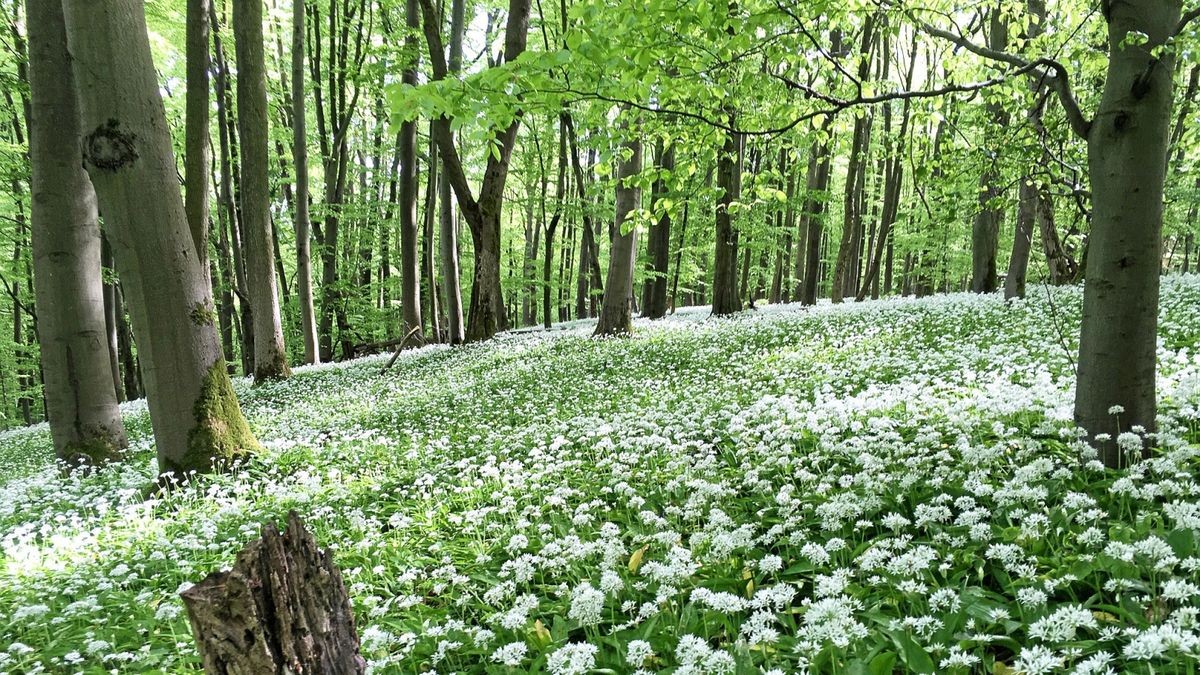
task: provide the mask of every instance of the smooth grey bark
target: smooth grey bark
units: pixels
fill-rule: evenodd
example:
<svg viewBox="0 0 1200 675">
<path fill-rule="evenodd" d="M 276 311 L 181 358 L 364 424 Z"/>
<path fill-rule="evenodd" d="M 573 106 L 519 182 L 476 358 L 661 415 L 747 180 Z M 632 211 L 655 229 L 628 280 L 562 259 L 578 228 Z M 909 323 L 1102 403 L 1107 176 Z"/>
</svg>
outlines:
<svg viewBox="0 0 1200 675">
<path fill-rule="evenodd" d="M 30 125 L 32 253 L 45 400 L 56 456 L 70 467 L 97 465 L 117 458 L 127 442 L 117 401 L 117 384 L 105 310 L 105 287 L 101 274 L 101 239 L 95 195 L 81 159 L 79 116 L 60 0 L 27 0 L 27 17 L 32 115 Z"/>
<path fill-rule="evenodd" d="M 1138 426 L 1152 433 L 1156 428 L 1156 347 L 1164 184 L 1173 92 L 1174 52 L 1157 49 L 1175 34 L 1182 8 L 1177 0 L 1133 0 L 1107 5 L 1109 60 L 1105 84 L 1097 113 L 1088 130 L 1088 155 L 1094 210 L 1087 258 L 1074 415 L 1076 422 L 1090 434 L 1107 466 L 1123 466 L 1130 460 L 1117 444 L 1117 435 Z M 1126 40 L 1133 31 L 1146 35 L 1146 41 Z M 1111 406 L 1124 408 L 1119 414 L 1109 413 Z M 1096 434 L 1109 434 L 1109 440 L 1097 439 Z"/>
<path fill-rule="evenodd" d="M 1005 299 L 1021 298 L 1025 296 L 1029 261 L 1032 247 L 1032 239 L 1035 228 L 1039 198 L 1037 185 L 1032 182 L 1032 177 L 1025 177 L 1020 181 L 1016 227 L 1009 264 L 1004 286 Z"/>
<path fill-rule="evenodd" d="M 300 328 L 304 345 L 304 363 L 309 364 L 320 363 L 312 275 L 310 202 L 309 192 L 307 123 L 305 105 L 305 10 L 306 0 L 293 0 L 293 21 L 291 74 L 293 95 L 292 128 L 293 132 L 292 151 L 295 173 L 294 225 L 296 238 L 297 269 L 296 280 L 300 302 Z"/>
<path fill-rule="evenodd" d="M 439 199 L 441 203 L 439 218 L 439 250 L 447 320 L 448 342 L 454 346 L 465 342 L 465 331 L 459 253 L 457 218 L 448 171 L 442 170 L 439 179 Z M 448 72 L 455 73 L 461 68 L 465 22 L 465 0 L 452 0 Z"/>
<path fill-rule="evenodd" d="M 1000 230 L 1004 219 L 1004 210 L 1000 203 L 1004 194 L 1000 172 L 997 164 L 1001 144 L 997 141 L 1000 131 L 1009 121 L 1009 116 L 1000 103 L 990 101 L 985 105 L 992 122 L 985 136 L 990 140 L 987 144 L 988 164 L 979 178 L 979 208 L 972 225 L 972 267 L 971 290 L 976 293 L 991 293 L 998 289 L 997 262 Z M 990 10 L 988 43 L 990 50 L 1003 51 L 1008 45 L 1008 27 L 997 5 Z"/>
<path fill-rule="evenodd" d="M 268 124 L 262 0 L 233 0 L 233 20 L 237 68 L 237 119 L 239 132 L 242 187 L 242 223 L 245 240 L 248 289 L 254 325 L 254 378 L 256 383 L 290 376 L 283 334 L 274 264 L 274 241 L 270 207 Z"/>
<path fill-rule="evenodd" d="M 143 5 L 139 0 L 65 0 L 64 5 L 67 38 L 79 95 L 84 162 L 96 191 L 130 307 L 155 438 L 160 473 L 182 479 L 191 471 L 205 472 L 259 446 L 244 420 L 225 367 L 207 275 L 200 265 L 184 211 L 168 127 L 150 49 Z"/>
<path fill-rule="evenodd" d="M 424 341 L 420 300 L 420 271 L 418 255 L 419 229 L 417 214 L 418 185 L 416 147 L 416 120 L 408 120 L 402 124 L 399 132 L 398 147 L 400 170 L 400 202 L 399 206 L 401 299 L 405 336 L 415 330 L 414 342 L 421 345 Z M 402 82 L 416 87 L 419 61 L 416 33 L 420 26 L 418 0 L 407 0 L 405 7 L 407 34 L 405 46 L 409 59 L 402 74 Z"/>
<path fill-rule="evenodd" d="M 612 239 L 605 290 L 594 336 L 625 335 L 632 333 L 633 280 L 637 249 L 636 242 L 637 233 L 636 226 L 631 220 L 641 206 L 641 190 L 635 180 L 642 170 L 642 144 L 638 135 L 634 134 L 632 139 L 625 142 L 622 147 L 622 155 L 617 167 L 615 207 L 614 235 Z"/>
<path fill-rule="evenodd" d="M 210 95 L 209 78 L 210 55 L 209 48 L 209 0 L 187 0 L 186 13 L 186 38 L 185 155 L 184 159 L 185 209 L 194 245 L 202 265 L 207 271 L 208 241 L 209 197 L 207 178 L 210 163 L 209 148 Z"/>
<path fill-rule="evenodd" d="M 806 178 L 805 199 L 801 214 L 800 235 L 806 239 L 802 271 L 800 257 L 797 261 L 797 273 L 804 273 L 797 294 L 802 305 L 815 305 L 821 281 L 823 226 L 826 206 L 825 193 L 829 190 L 832 155 L 830 138 L 823 138 L 813 144 Z M 828 132 L 831 125 L 827 122 L 821 130 L 823 134 Z"/>
<path fill-rule="evenodd" d="M 717 316 L 729 315 L 742 309 L 738 291 L 737 264 L 738 234 L 730 208 L 740 196 L 741 152 L 741 139 L 736 133 L 726 133 L 724 145 L 718 158 L 717 183 L 722 192 L 717 202 L 715 217 L 716 229 L 714 253 L 712 315 Z M 734 126 L 732 114 L 730 116 L 730 126 Z"/>
<path fill-rule="evenodd" d="M 654 208 L 662 208 L 662 212 L 657 220 L 650 228 L 648 239 L 649 269 L 650 274 L 645 283 L 642 306 L 642 316 L 652 319 L 663 318 L 667 312 L 667 290 L 670 255 L 671 219 L 670 210 L 654 203 Z M 658 168 L 668 175 L 674 172 L 676 161 L 676 151 L 674 143 L 660 144 L 657 153 Z M 652 193 L 652 201 L 664 199 L 667 194 L 667 181 L 660 175 L 653 184 Z"/>
</svg>

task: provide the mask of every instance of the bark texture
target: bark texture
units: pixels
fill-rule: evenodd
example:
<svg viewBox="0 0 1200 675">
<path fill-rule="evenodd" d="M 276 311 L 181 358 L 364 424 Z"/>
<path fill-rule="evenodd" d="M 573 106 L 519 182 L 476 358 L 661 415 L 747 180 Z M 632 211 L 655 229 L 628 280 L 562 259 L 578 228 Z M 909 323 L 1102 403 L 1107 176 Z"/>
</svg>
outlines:
<svg viewBox="0 0 1200 675">
<path fill-rule="evenodd" d="M 268 119 L 262 9 L 262 0 L 233 0 L 233 17 L 237 66 L 237 121 L 241 141 L 242 223 L 245 240 L 248 287 L 254 325 L 254 375 L 256 383 L 290 376 L 283 335 L 274 265 L 274 240 L 270 209 Z"/>
<path fill-rule="evenodd" d="M 366 672 L 366 665 L 360 654 L 353 613 L 343 579 L 328 550 L 321 549 L 293 511 L 282 535 L 272 523 L 263 527 L 262 537 L 241 551 L 231 571 L 214 573 L 182 593 L 205 672 L 214 675 L 281 675 L 297 673 L 320 675 L 358 675 Z"/>
<path fill-rule="evenodd" d="M 624 144 L 622 158 L 618 165 L 615 212 L 615 225 L 604 295 L 595 335 L 612 335 L 631 334 L 632 328 L 633 276 L 637 250 L 636 243 L 636 225 L 630 220 L 641 207 L 641 188 L 634 182 L 642 169 L 642 144 L 640 140 L 633 140 Z"/>
<path fill-rule="evenodd" d="M 161 473 L 173 472 L 177 478 L 190 471 L 207 471 L 238 453 L 258 449 L 242 415 L 225 368 L 208 278 L 199 262 L 184 211 L 168 127 L 150 49 L 142 1 L 134 0 L 65 0 L 64 5 L 67 36 L 81 109 L 83 158 L 100 202 L 131 314 L 147 394 Z"/>
<path fill-rule="evenodd" d="M 309 208 L 309 189 L 307 135 L 307 123 L 305 109 L 305 0 L 294 0 L 293 5 L 292 68 L 291 74 L 293 95 L 293 137 L 292 150 L 295 172 L 294 224 L 296 241 L 298 295 L 300 300 L 301 333 L 303 338 L 305 363 L 314 364 L 319 362 L 318 342 L 312 276 L 311 243 L 311 224 Z"/>
<path fill-rule="evenodd" d="M 1170 49 L 1156 55 L 1157 48 L 1173 36 L 1182 12 L 1178 0 L 1137 0 L 1106 5 L 1110 59 L 1099 109 L 1089 129 L 1089 164 L 1094 210 L 1088 251 L 1074 414 L 1076 422 L 1092 435 L 1110 433 L 1110 440 L 1095 442 L 1108 466 L 1122 466 L 1128 459 L 1115 442 L 1118 434 L 1139 425 L 1149 432 L 1156 430 L 1156 345 L 1164 181 L 1173 91 L 1174 57 Z M 1148 37 L 1143 41 L 1125 39 L 1134 31 Z M 1120 415 L 1108 412 L 1114 404 L 1124 408 Z"/>
<path fill-rule="evenodd" d="M 729 315 L 742 309 L 738 291 L 737 264 L 738 232 L 734 225 L 731 207 L 739 197 L 741 165 L 740 139 L 737 134 L 727 132 L 724 146 L 718 159 L 717 181 L 722 193 L 717 203 L 715 218 L 716 230 L 714 257 L 712 315 L 717 316 Z"/>
<path fill-rule="evenodd" d="M 127 443 L 117 400 L 119 381 L 106 323 L 105 290 L 101 274 L 101 239 L 95 193 L 82 164 L 79 145 L 79 119 L 60 0 L 29 0 L 27 10 L 32 114 L 30 132 L 32 175 L 32 246 L 38 316 L 38 331 L 47 415 L 57 457 L 71 466 L 96 465 L 116 458 Z"/>
<path fill-rule="evenodd" d="M 645 282 L 642 306 L 642 316 L 653 319 L 663 318 L 667 312 L 667 295 L 668 269 L 670 257 L 671 223 L 670 210 L 660 203 L 654 203 L 653 208 L 661 209 L 661 215 L 649 230 L 648 245 L 650 261 L 650 275 Z M 675 145 L 671 143 L 663 147 L 661 143 L 657 153 L 658 167 L 663 173 L 654 182 L 652 199 L 657 202 L 667 197 L 667 182 L 663 174 L 668 176 L 675 171 Z"/>
</svg>

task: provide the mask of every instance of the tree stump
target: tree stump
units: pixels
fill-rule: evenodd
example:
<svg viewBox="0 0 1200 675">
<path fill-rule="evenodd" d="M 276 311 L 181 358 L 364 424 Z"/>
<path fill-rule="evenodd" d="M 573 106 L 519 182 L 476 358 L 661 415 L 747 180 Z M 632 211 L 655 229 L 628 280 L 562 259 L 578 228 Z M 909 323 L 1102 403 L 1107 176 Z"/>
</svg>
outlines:
<svg viewBox="0 0 1200 675">
<path fill-rule="evenodd" d="M 332 562 L 330 552 L 320 549 L 295 512 L 291 512 L 283 535 L 273 524 L 264 525 L 262 538 L 249 544 L 238 555 L 234 567 L 226 572 L 215 572 L 182 594 L 205 671 L 211 675 L 360 675 L 366 672 L 366 662 L 361 658 L 353 613 L 340 571 Z"/>
</svg>

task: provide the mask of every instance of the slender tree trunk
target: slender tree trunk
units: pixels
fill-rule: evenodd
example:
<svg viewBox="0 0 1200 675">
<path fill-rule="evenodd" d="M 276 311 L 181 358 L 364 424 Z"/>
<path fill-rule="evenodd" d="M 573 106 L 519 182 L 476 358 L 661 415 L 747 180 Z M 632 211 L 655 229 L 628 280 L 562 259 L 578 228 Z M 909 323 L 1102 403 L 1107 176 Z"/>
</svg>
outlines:
<svg viewBox="0 0 1200 675">
<path fill-rule="evenodd" d="M 305 83 L 305 14 L 306 0 L 293 0 L 292 69 L 291 73 L 293 97 L 292 126 L 293 131 L 292 152 L 295 171 L 295 199 L 293 212 L 296 241 L 297 271 L 296 280 L 300 302 L 300 329 L 304 345 L 304 363 L 314 364 L 319 362 L 316 316 L 313 293 L 309 201 L 309 188 Z"/>
<path fill-rule="evenodd" d="M 275 270 L 273 265 L 275 248 L 270 210 L 268 119 L 262 7 L 262 0 L 233 0 L 233 19 L 238 75 L 236 79 L 238 92 L 237 109 L 243 194 L 242 208 L 249 296 L 254 324 L 254 376 L 256 383 L 290 376 L 283 335 Z"/>
<path fill-rule="evenodd" d="M 804 305 L 815 305 L 821 281 L 823 239 L 826 234 L 823 227 L 824 214 L 826 206 L 824 194 L 829 188 L 831 168 L 831 140 L 827 139 L 814 145 L 812 156 L 806 181 L 805 199 L 802 213 L 800 230 L 806 238 L 803 272 L 803 282 L 797 294 Z M 827 131 L 829 126 L 827 122 L 823 131 Z M 800 267 L 800 257 L 796 266 Z"/>
<path fill-rule="evenodd" d="M 67 0 L 64 4 L 67 34 L 79 95 L 83 136 L 83 160 L 97 192 L 130 305 L 147 389 L 160 473 L 182 479 L 191 471 L 204 472 L 258 446 L 243 417 L 226 370 L 217 333 L 210 286 L 199 262 L 184 210 L 163 104 L 159 94 L 142 5 L 138 0 Z"/>
<path fill-rule="evenodd" d="M 251 307 L 248 293 L 245 262 L 243 256 L 241 229 L 242 210 L 239 206 L 240 195 L 236 185 L 234 130 L 230 114 L 231 97 L 229 87 L 229 72 L 220 35 L 215 6 L 210 3 L 210 24 L 214 38 L 217 102 L 218 135 L 221 155 L 221 200 L 228 215 L 226 223 L 228 230 L 227 241 L 231 250 L 234 284 L 233 289 L 239 301 L 239 325 L 241 336 L 240 345 L 242 373 L 247 375 L 253 372 L 253 358 L 254 333 Z"/>
<path fill-rule="evenodd" d="M 737 274 L 738 232 L 734 225 L 733 215 L 730 211 L 732 204 L 740 197 L 741 149 L 741 140 L 737 134 L 727 133 L 721 153 L 718 158 L 717 181 L 722 193 L 718 200 L 715 214 L 716 230 L 712 290 L 713 288 L 712 314 L 717 317 L 741 311 Z M 731 127 L 734 117 L 731 113 L 729 117 Z"/>
<path fill-rule="evenodd" d="M 622 145 L 623 153 L 617 167 L 615 231 L 612 243 L 604 297 L 595 332 L 596 336 L 630 334 L 632 329 L 633 278 L 636 259 L 636 228 L 631 221 L 636 212 L 641 206 L 641 189 L 635 182 L 642 169 L 642 143 L 635 133 L 633 138 Z"/>
<path fill-rule="evenodd" d="M 1181 13 L 1180 3 L 1143 0 L 1108 5 L 1109 65 L 1101 101 L 1088 135 L 1088 153 L 1094 210 L 1087 257 L 1075 403 L 1075 422 L 1089 432 L 1107 466 L 1123 466 L 1129 459 L 1117 443 L 1118 435 L 1138 425 L 1150 433 L 1156 430 L 1156 358 L 1160 252 L 1166 159 L 1173 90 L 1174 53 L 1157 49 L 1172 37 Z M 1127 40 L 1131 31 L 1147 36 L 1145 41 Z M 1114 405 L 1124 409 L 1119 413 L 1109 412 Z M 1108 440 L 1098 439 L 1096 434 L 1110 434 Z"/>
<path fill-rule="evenodd" d="M 101 267 L 104 278 L 103 293 L 106 339 L 113 382 L 114 394 L 118 402 L 125 401 L 126 396 L 120 373 L 120 365 L 117 310 L 117 288 L 114 276 L 116 274 L 110 246 L 101 232 Z"/>
<path fill-rule="evenodd" d="M 996 291 L 998 284 L 997 265 L 999 234 L 1004 217 L 1002 177 L 997 162 L 1001 147 L 998 136 L 1009 121 L 1009 115 L 999 103 L 989 101 L 986 106 L 992 122 L 986 135 L 989 139 L 986 148 L 988 165 L 980 176 L 978 209 L 972 228 L 972 267 L 971 290 L 976 293 L 990 293 Z M 990 12 L 989 48 L 1003 52 L 1007 47 L 1008 26 L 997 3 Z"/>
<path fill-rule="evenodd" d="M 208 240 L 209 196 L 207 177 L 210 162 L 209 149 L 210 88 L 209 83 L 210 54 L 209 49 L 209 0 L 187 0 L 186 13 L 186 114 L 184 170 L 185 174 L 185 207 L 194 247 L 207 274 Z"/>
<path fill-rule="evenodd" d="M 416 120 L 410 120 L 401 124 L 398 150 L 400 157 L 400 208 L 401 300 L 404 323 L 403 335 L 416 330 L 415 344 L 423 344 L 420 298 L 420 268 L 418 256 L 419 234 L 417 215 L 418 186 L 416 156 Z M 405 46 L 411 60 L 406 64 L 402 77 L 403 82 L 412 86 L 416 85 L 418 68 L 416 32 L 420 25 L 417 0 L 406 0 L 406 24 L 408 31 Z"/>
<path fill-rule="evenodd" d="M 105 315 L 105 287 L 101 274 L 101 238 L 94 190 L 82 165 L 78 109 L 60 0 L 29 0 L 27 17 L 32 112 L 29 132 L 32 173 L 31 208 L 33 258 L 37 304 L 39 311 L 38 332 L 46 406 L 56 457 L 70 467 L 98 465 L 116 458 L 127 443 L 118 405 L 111 359 Z"/>
<path fill-rule="evenodd" d="M 547 226 L 545 241 L 545 249 L 543 263 L 542 293 L 543 309 L 543 326 L 548 329 L 552 327 L 552 293 L 551 276 L 553 256 L 553 245 L 555 233 L 561 220 L 565 198 L 567 157 L 566 124 L 564 114 L 560 114 L 558 120 L 558 147 L 556 192 L 554 212 Z M 560 287 L 561 285 L 561 270 L 560 266 Z"/>
<path fill-rule="evenodd" d="M 667 295 L 671 234 L 671 211 L 662 202 L 668 195 L 668 186 L 661 173 L 652 185 L 652 208 L 661 210 L 658 219 L 650 229 L 648 240 L 649 263 L 649 275 L 645 283 L 643 298 L 642 316 L 651 319 L 663 318 L 667 312 Z M 676 162 L 676 151 L 674 143 L 664 145 L 660 143 L 656 154 L 659 170 L 668 174 L 674 173 Z"/>
<path fill-rule="evenodd" d="M 435 231 L 434 224 L 437 212 L 438 166 L 438 153 L 436 144 L 431 142 L 430 147 L 428 178 L 426 184 L 425 208 L 422 217 L 423 228 L 422 262 L 424 281 L 427 288 L 425 307 L 433 341 L 440 342 L 442 333 L 440 324 L 436 272 L 433 253 Z"/>
</svg>

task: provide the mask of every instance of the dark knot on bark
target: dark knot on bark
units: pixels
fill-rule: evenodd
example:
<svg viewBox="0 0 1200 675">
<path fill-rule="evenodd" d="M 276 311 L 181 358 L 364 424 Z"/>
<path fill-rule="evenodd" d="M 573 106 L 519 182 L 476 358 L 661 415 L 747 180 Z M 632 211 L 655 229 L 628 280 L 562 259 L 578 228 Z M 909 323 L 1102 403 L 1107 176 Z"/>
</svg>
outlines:
<svg viewBox="0 0 1200 675">
<path fill-rule="evenodd" d="M 116 171 L 134 162 L 138 157 L 135 145 L 136 136 L 121 130 L 117 120 L 109 119 L 106 123 L 98 127 L 84 138 L 83 155 L 86 161 L 96 168 L 107 171 Z"/>
</svg>

